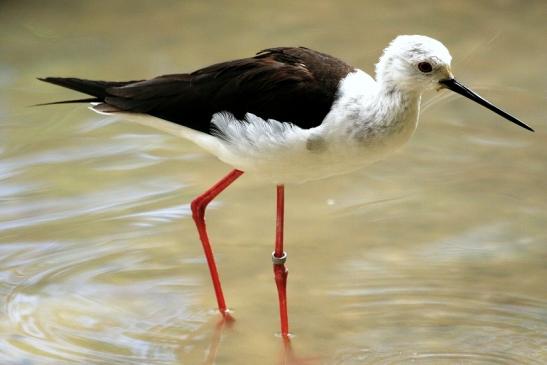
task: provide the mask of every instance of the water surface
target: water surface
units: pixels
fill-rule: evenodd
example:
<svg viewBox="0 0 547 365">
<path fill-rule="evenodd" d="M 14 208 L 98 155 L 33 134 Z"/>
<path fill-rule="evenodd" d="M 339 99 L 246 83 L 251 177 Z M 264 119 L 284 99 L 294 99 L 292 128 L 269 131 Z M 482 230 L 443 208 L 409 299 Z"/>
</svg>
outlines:
<svg viewBox="0 0 547 365">
<path fill-rule="evenodd" d="M 547 52 L 540 35 L 547 32 L 544 1 L 434 2 L 317 1 L 313 3 L 277 2 L 107 2 L 2 2 L 0 11 L 0 364 L 273 364 L 288 363 L 357 364 L 543 364 L 547 362 L 547 228 L 545 100 Z M 220 324 L 209 276 L 189 210 L 189 202 L 230 169 L 187 141 L 130 122 L 99 116 L 78 105 L 35 108 L 30 104 L 74 97 L 74 93 L 35 81 L 37 76 L 71 76 L 124 80 L 192 70 L 209 63 L 250 55 L 261 49 L 281 45 L 304 45 L 334 54 L 371 73 L 381 51 L 396 34 L 427 34 L 440 39 L 452 50 L 456 77 L 532 125 L 537 131 L 534 135 L 457 96 L 427 94 L 419 130 L 408 145 L 388 160 L 350 175 L 287 187 L 286 243 L 289 254 L 289 314 L 293 336 L 290 350 L 278 336 L 277 305 L 270 258 L 274 233 L 274 187 L 256 185 L 244 176 L 218 199 L 207 214 L 227 301 L 237 320 L 230 326 Z"/>
</svg>

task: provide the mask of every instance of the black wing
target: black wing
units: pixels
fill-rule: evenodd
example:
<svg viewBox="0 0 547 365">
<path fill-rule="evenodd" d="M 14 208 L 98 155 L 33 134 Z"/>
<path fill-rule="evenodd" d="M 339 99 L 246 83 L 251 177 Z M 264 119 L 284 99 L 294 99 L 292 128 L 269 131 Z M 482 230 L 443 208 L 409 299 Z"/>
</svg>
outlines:
<svg viewBox="0 0 547 365">
<path fill-rule="evenodd" d="M 243 119 L 246 113 L 252 113 L 264 119 L 273 119 L 283 122 L 290 122 L 302 128 L 312 128 L 320 125 L 335 100 L 339 81 L 354 69 L 342 61 L 331 56 L 305 48 L 280 47 L 267 49 L 258 53 L 255 57 L 220 63 L 201 69 L 189 74 L 166 75 L 143 81 L 113 82 L 84 80 L 72 78 L 45 78 L 41 80 L 83 92 L 93 96 L 99 101 L 104 103 L 105 110 L 145 113 L 197 130 L 208 133 L 212 133 L 211 118 L 213 114 L 224 111 L 232 113 L 239 119 Z"/>
</svg>

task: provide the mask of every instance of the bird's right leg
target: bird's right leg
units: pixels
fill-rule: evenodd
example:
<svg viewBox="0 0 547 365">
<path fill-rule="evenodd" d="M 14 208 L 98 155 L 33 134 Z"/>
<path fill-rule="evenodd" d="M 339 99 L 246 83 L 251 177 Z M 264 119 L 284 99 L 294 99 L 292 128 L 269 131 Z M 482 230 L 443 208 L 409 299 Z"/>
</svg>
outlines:
<svg viewBox="0 0 547 365">
<path fill-rule="evenodd" d="M 212 280 L 218 305 L 218 308 L 221 314 L 226 317 L 228 313 L 214 257 L 207 233 L 205 221 L 205 210 L 208 204 L 219 194 L 224 190 L 240 176 L 244 173 L 242 171 L 235 169 L 206 191 L 191 202 L 192 216 L 195 222 L 204 251 Z"/>
<path fill-rule="evenodd" d="M 286 290 L 288 271 L 285 265 L 287 254 L 283 249 L 284 225 L 284 185 L 277 185 L 276 232 L 275 250 L 272 254 L 274 277 L 278 292 L 279 307 L 281 327 L 281 336 L 285 338 L 289 337 L 288 318 L 287 301 Z"/>
</svg>

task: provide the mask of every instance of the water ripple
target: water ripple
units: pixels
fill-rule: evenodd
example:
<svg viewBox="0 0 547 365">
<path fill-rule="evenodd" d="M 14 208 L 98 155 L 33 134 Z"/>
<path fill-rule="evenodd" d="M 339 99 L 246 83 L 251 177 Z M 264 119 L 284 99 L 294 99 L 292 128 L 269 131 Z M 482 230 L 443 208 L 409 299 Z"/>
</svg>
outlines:
<svg viewBox="0 0 547 365">
<path fill-rule="evenodd" d="M 450 273 L 445 273 L 434 278 L 418 277 L 410 275 L 385 275 L 381 278 L 369 279 L 369 284 L 344 284 L 330 294 L 342 299 L 345 304 L 338 316 L 348 321 L 366 323 L 362 332 L 354 334 L 347 342 L 354 343 L 365 343 L 372 349 L 364 355 L 340 355 L 344 360 L 339 363 L 356 364 L 366 360 L 366 364 L 404 364 L 408 363 L 429 364 L 451 364 L 460 361 L 466 364 L 539 364 L 547 344 L 546 332 L 547 304 L 546 300 L 516 293 L 498 292 L 492 289 L 486 290 L 475 283 L 466 286 Z M 391 338 L 391 343 L 377 342 L 381 338 Z M 402 353 L 401 349 L 414 348 L 411 354 Z M 477 347 L 483 349 L 482 353 L 473 352 Z M 455 347 L 463 352 L 454 352 Z M 417 283 L 426 284 L 417 287 Z"/>
<path fill-rule="evenodd" d="M 136 363 L 153 356 L 156 363 L 169 363 L 176 358 L 181 338 L 189 338 L 206 323 L 209 316 L 206 310 L 195 310 L 196 292 L 195 288 L 200 283 L 190 276 L 179 275 L 182 267 L 195 264 L 176 261 L 169 265 L 160 265 L 153 261 L 141 250 L 133 252 L 119 251 L 115 246 L 105 247 L 92 247 L 87 256 L 83 257 L 70 249 L 46 251 L 42 258 L 48 267 L 34 267 L 34 272 L 21 273 L 19 281 L 13 284 L 5 302 L 5 310 L 8 322 L 18 334 L 7 338 L 4 345 L 32 357 L 37 356 L 43 360 L 80 362 L 92 358 L 94 362 L 115 364 Z"/>
</svg>

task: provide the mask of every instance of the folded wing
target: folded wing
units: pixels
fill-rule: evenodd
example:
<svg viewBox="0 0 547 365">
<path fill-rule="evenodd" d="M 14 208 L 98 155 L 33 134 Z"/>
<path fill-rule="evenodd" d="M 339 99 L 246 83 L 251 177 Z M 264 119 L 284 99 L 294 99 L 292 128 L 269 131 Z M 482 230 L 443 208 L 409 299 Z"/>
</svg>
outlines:
<svg viewBox="0 0 547 365">
<path fill-rule="evenodd" d="M 320 125 L 335 100 L 339 81 L 352 71 L 352 67 L 333 57 L 305 48 L 280 47 L 268 49 L 260 52 L 254 57 L 216 64 L 188 74 L 163 75 L 149 80 L 120 82 L 98 81 L 69 78 L 45 78 L 41 80 L 82 92 L 95 97 L 97 102 L 103 103 L 96 107 L 99 111 L 144 113 L 197 130 L 211 134 L 214 128 L 211 124 L 212 115 L 218 112 L 230 112 L 238 119 L 244 119 L 246 113 L 252 113 L 263 119 L 274 119 L 278 121 L 291 123 L 306 129 Z"/>
</svg>

